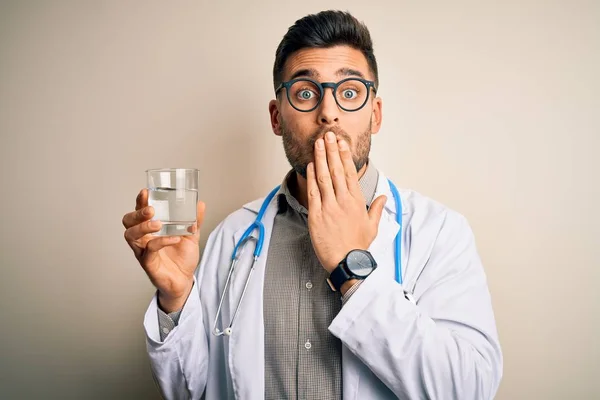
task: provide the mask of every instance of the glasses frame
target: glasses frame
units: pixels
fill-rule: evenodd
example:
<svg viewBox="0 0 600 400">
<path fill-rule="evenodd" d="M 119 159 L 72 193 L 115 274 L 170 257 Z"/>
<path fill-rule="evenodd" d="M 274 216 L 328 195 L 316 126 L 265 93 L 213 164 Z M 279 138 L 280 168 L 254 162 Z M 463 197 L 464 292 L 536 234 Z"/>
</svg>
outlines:
<svg viewBox="0 0 600 400">
<path fill-rule="evenodd" d="M 353 112 L 358 111 L 366 105 L 369 99 L 370 93 L 370 89 L 372 88 L 375 95 L 377 93 L 377 89 L 375 86 L 375 82 L 356 77 L 348 77 L 336 83 L 332 82 L 318 82 L 312 79 L 303 77 L 301 78 L 296 78 L 286 82 L 282 82 L 275 91 L 276 96 L 280 90 L 284 88 L 286 89 L 286 96 L 289 103 L 293 108 L 300 112 L 311 112 L 318 108 L 323 100 L 326 88 L 331 88 L 334 99 L 339 108 L 347 112 Z M 292 85 L 300 81 L 304 81 L 312 83 L 320 89 L 320 97 L 316 105 L 310 109 L 306 110 L 300 109 L 294 105 L 290 98 L 289 90 Z M 367 89 L 367 95 L 362 105 L 355 109 L 347 109 L 340 104 L 336 95 L 337 88 L 344 83 L 351 80 L 358 81 L 364 84 Z"/>
</svg>

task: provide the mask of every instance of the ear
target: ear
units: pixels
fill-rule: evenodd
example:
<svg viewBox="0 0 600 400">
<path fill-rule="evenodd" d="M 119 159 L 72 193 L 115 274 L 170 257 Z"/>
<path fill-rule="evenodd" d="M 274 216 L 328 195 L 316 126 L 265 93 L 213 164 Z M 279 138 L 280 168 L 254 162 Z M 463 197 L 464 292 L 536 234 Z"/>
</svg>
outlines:
<svg viewBox="0 0 600 400">
<path fill-rule="evenodd" d="M 269 108 L 270 120 L 272 128 L 274 134 L 278 136 L 282 136 L 281 125 L 280 120 L 279 103 L 277 99 L 269 101 Z"/>
<path fill-rule="evenodd" d="M 378 133 L 380 129 L 382 121 L 382 100 L 380 97 L 376 97 L 373 101 L 372 106 L 371 132 L 374 134 Z"/>
</svg>

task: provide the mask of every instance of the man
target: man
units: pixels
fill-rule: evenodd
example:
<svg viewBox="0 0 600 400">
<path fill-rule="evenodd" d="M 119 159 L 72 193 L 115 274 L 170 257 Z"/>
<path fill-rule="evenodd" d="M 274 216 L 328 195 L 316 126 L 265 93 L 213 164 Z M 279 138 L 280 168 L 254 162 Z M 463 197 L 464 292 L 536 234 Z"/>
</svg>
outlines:
<svg viewBox="0 0 600 400">
<path fill-rule="evenodd" d="M 143 189 L 137 197 L 136 211 L 124 215 L 125 238 L 157 290 L 144 319 L 152 370 L 165 398 L 248 399 L 378 399 L 382 398 L 487 399 L 494 397 L 502 375 L 502 358 L 486 279 L 468 223 L 462 216 L 414 192 L 402 190 L 397 208 L 391 186 L 369 159 L 371 135 L 378 133 L 382 119 L 382 100 L 376 95 L 378 84 L 377 66 L 368 29 L 348 13 L 327 11 L 298 20 L 287 32 L 277 50 L 273 73 L 276 98 L 269 103 L 272 130 L 283 139 L 284 149 L 292 168 L 273 198 L 265 204 L 263 251 L 244 291 L 252 257 L 250 249 L 241 259 L 233 273 L 219 313 L 221 295 L 225 289 L 233 248 L 258 215 L 263 199 L 250 203 L 226 218 L 210 235 L 199 267 L 199 232 L 204 214 L 204 204 L 198 203 L 198 220 L 190 237 L 155 237 L 150 234 L 160 229 L 159 221 L 149 221 L 155 211 L 147 205 L 147 192 Z M 395 238 L 401 234 L 401 276 L 395 281 Z M 235 316 L 231 331 L 225 330 Z M 402 227 L 396 222 L 402 215 Z"/>
</svg>

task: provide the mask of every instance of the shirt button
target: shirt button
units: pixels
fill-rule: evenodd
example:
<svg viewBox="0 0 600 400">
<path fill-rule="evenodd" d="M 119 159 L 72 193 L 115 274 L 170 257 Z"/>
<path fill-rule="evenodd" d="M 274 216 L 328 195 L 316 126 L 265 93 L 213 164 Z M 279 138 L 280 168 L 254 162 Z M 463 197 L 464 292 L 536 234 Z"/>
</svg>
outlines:
<svg viewBox="0 0 600 400">
<path fill-rule="evenodd" d="M 311 341 L 307 341 L 304 345 L 307 350 L 309 350 L 312 346 L 310 342 Z"/>
<path fill-rule="evenodd" d="M 170 331 L 168 328 L 164 327 L 163 326 L 162 331 L 164 334 L 168 334 Z"/>
<path fill-rule="evenodd" d="M 308 281 L 305 286 L 307 286 L 305 287 L 309 290 L 311 290 L 313 286 L 312 282 Z"/>
</svg>

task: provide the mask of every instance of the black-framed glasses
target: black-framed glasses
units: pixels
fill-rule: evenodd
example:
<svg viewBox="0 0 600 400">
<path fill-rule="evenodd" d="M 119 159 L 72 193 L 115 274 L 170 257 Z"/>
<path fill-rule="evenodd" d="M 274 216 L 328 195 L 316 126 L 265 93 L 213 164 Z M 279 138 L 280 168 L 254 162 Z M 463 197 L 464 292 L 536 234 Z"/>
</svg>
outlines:
<svg viewBox="0 0 600 400">
<path fill-rule="evenodd" d="M 350 112 L 357 111 L 364 107 L 369 98 L 370 88 L 376 93 L 376 88 L 374 82 L 359 78 L 351 77 L 342 80 L 336 83 L 330 82 L 324 82 L 320 83 L 314 80 L 307 78 L 297 78 L 283 83 L 275 90 L 276 95 L 282 88 L 286 89 L 287 98 L 291 106 L 301 112 L 310 112 L 316 109 L 320 104 L 324 96 L 324 89 L 331 88 L 335 100 L 337 104 L 342 110 Z"/>
</svg>

